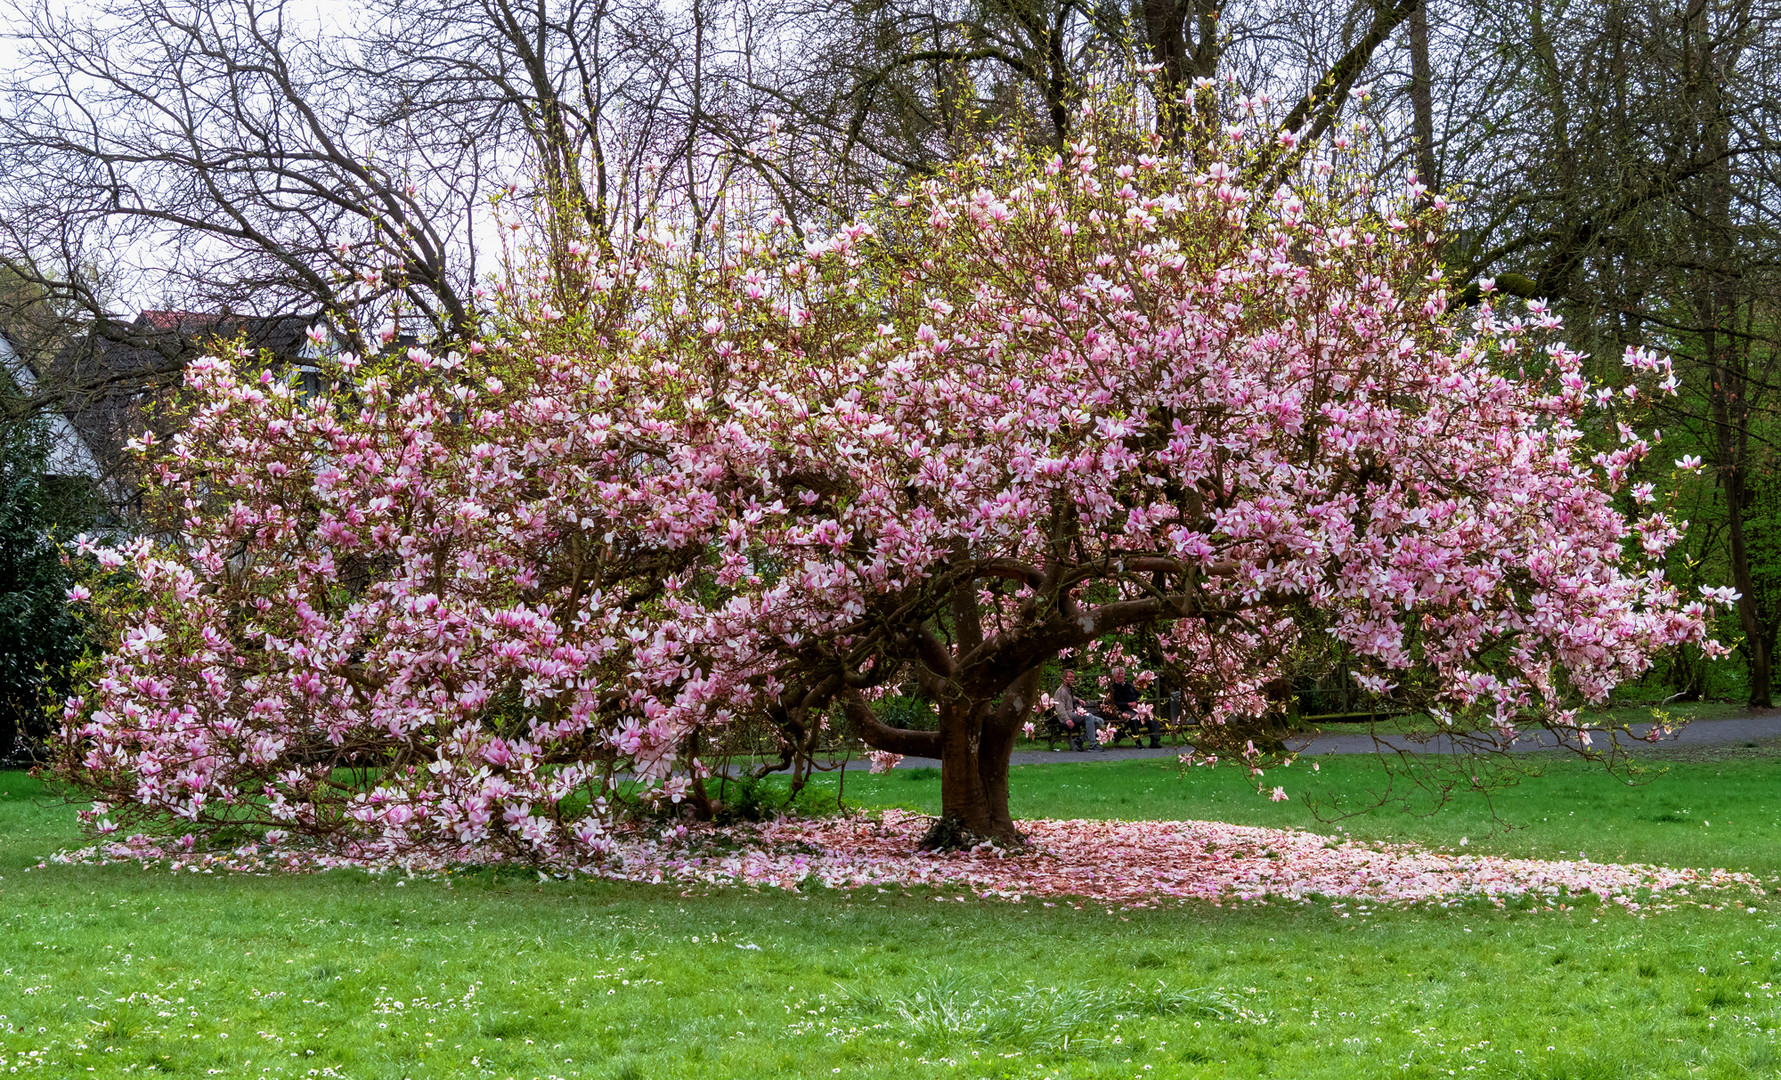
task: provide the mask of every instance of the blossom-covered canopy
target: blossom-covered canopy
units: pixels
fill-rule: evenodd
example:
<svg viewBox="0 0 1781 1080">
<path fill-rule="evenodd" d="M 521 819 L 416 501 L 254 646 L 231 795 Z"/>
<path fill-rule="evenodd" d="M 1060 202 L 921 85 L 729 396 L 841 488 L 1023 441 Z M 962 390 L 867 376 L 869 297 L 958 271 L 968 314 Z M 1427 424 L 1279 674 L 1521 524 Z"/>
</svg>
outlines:
<svg viewBox="0 0 1781 1080">
<path fill-rule="evenodd" d="M 560 277 L 503 287 L 499 330 L 462 350 L 344 369 L 334 393 L 307 398 L 238 356 L 193 365 L 187 425 L 156 460 L 168 542 L 136 541 L 123 552 L 142 602 L 117 613 L 115 645 L 88 695 L 69 704 L 63 774 L 97 793 L 99 828 L 252 825 L 364 852 L 479 850 L 567 864 L 600 856 L 620 775 L 702 804 L 708 759 L 738 722 L 772 724 L 793 747 L 843 716 L 871 747 L 943 759 L 947 813 L 972 833 L 1008 836 L 1007 760 L 1046 661 L 1114 634 L 1149 634 L 1210 723 L 1270 708 L 1264 688 L 1302 642 L 1336 643 L 1364 686 L 1442 710 L 1484 710 L 1497 725 L 1565 724 L 1671 644 L 1703 640 L 1702 602 L 1677 597 L 1660 568 L 1679 525 L 1616 494 L 1649 446 L 1626 428 L 1614 449 L 1592 451 L 1584 427 L 1595 394 L 1544 308 L 1451 316 L 1435 252 L 1442 206 L 1417 208 L 1418 184 L 1377 192 L 1334 150 L 1275 192 L 1244 186 L 1260 127 L 1231 129 L 1226 161 L 1166 157 L 1132 112 L 1110 108 L 1064 154 L 985 153 L 823 239 L 721 227 L 695 247 L 664 241 L 621 264 L 581 266 L 570 305 Z M 886 724 L 872 702 L 904 686 L 936 705 L 938 731 Z M 1663 362 L 1635 351 L 1628 364 L 1661 373 Z"/>
</svg>

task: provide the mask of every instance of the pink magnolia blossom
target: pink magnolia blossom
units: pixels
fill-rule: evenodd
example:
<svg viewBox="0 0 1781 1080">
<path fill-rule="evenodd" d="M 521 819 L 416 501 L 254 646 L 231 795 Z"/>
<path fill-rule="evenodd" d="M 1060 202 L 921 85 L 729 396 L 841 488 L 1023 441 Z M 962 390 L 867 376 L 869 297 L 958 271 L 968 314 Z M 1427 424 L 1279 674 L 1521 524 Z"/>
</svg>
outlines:
<svg viewBox="0 0 1781 1080">
<path fill-rule="evenodd" d="M 903 759 L 903 755 L 880 750 L 867 752 L 866 756 L 870 763 L 870 772 L 877 774 L 887 773 L 893 770 Z"/>
</svg>

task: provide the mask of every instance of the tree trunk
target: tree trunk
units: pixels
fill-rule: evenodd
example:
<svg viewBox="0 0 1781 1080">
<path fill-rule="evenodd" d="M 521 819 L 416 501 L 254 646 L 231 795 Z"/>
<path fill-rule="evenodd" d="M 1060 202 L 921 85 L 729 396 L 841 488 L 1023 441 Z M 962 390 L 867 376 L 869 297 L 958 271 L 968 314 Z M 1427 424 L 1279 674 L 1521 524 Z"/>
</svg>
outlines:
<svg viewBox="0 0 1781 1080">
<path fill-rule="evenodd" d="M 1213 125 L 1213 95 L 1194 92 L 1191 80 L 1216 76 L 1221 49 L 1217 33 L 1222 0 L 1140 0 L 1133 6 L 1145 31 L 1150 60 L 1160 66 L 1159 105 L 1159 127 L 1170 150 L 1178 153 L 1188 146 L 1190 129 L 1196 129 L 1193 140 L 1197 152 Z"/>
<path fill-rule="evenodd" d="M 1432 93 L 1432 70 L 1429 53 L 1428 0 L 1422 0 L 1411 15 L 1409 37 L 1412 78 L 1410 92 L 1413 109 L 1413 131 L 1416 144 L 1416 158 L 1419 180 L 1430 189 L 1421 201 L 1427 202 L 1440 193 L 1440 178 L 1437 171 Z"/>
<path fill-rule="evenodd" d="M 1009 808 L 1009 769 L 1014 740 L 1011 731 L 995 722 L 997 710 L 987 705 L 961 702 L 942 708 L 940 737 L 941 753 L 942 820 L 923 842 L 923 848 L 933 849 L 958 846 L 969 839 L 990 839 L 1018 846 L 1026 840 L 1014 825 Z"/>
<path fill-rule="evenodd" d="M 1744 635 L 1750 670 L 1748 705 L 1759 709 L 1772 707 L 1772 634 L 1761 610 L 1744 526 L 1749 504 L 1742 440 L 1733 438 L 1732 390 L 1726 386 L 1730 373 L 1724 365 L 1714 363 L 1711 402 L 1718 432 L 1719 469 L 1727 508 L 1732 585 L 1741 595 L 1735 606 Z M 1709 350 L 1715 352 L 1725 335 L 1710 327 L 1707 336 Z M 1736 435 L 1747 435 L 1747 427 L 1741 425 Z"/>
</svg>

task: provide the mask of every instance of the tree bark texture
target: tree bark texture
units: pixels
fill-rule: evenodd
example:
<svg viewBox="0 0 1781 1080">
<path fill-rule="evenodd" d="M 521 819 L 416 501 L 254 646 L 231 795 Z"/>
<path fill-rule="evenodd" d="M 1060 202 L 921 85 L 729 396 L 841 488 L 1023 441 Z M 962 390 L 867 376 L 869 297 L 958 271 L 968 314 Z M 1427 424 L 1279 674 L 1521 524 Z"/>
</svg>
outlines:
<svg viewBox="0 0 1781 1080">
<path fill-rule="evenodd" d="M 1019 720 L 1026 715 L 1032 703 L 1026 693 L 1037 683 L 1036 672 L 1028 676 L 998 704 L 961 701 L 942 707 L 940 735 L 942 820 L 954 823 L 963 834 L 1021 846 L 1026 840 L 1014 824 L 1009 807 L 1009 781 L 1010 761 Z"/>
<path fill-rule="evenodd" d="M 1429 39 L 1428 0 L 1421 0 L 1410 15 L 1409 38 L 1412 79 L 1410 91 L 1413 113 L 1417 168 L 1420 181 L 1429 188 L 1428 198 L 1439 192 L 1440 182 L 1436 157 L 1432 89 L 1432 71 L 1429 53 Z"/>
</svg>

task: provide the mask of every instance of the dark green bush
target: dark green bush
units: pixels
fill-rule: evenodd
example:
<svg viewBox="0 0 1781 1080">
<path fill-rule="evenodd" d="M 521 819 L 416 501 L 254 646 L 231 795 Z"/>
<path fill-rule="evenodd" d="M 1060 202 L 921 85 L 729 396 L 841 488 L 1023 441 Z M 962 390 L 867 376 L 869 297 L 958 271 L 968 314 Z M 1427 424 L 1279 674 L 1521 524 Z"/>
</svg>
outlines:
<svg viewBox="0 0 1781 1080">
<path fill-rule="evenodd" d="M 42 421 L 10 422 L 0 429 L 0 760 L 12 759 L 49 734 L 51 721 L 46 709 L 68 692 L 69 668 L 84 650 L 83 626 L 66 601 L 66 592 L 73 581 L 72 572 L 63 563 L 55 542 L 91 524 L 93 517 L 90 483 L 83 479 L 46 475 L 51 445 Z"/>
</svg>

